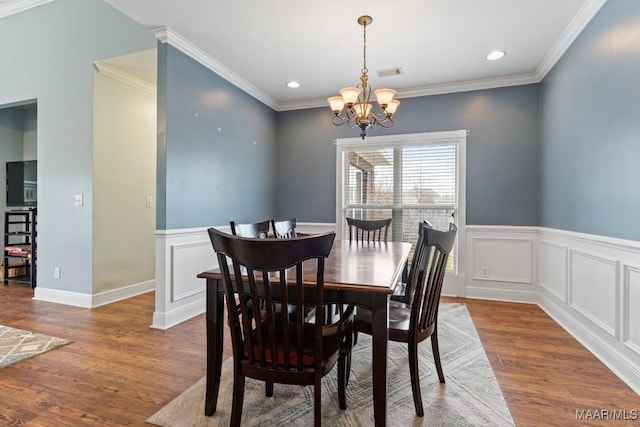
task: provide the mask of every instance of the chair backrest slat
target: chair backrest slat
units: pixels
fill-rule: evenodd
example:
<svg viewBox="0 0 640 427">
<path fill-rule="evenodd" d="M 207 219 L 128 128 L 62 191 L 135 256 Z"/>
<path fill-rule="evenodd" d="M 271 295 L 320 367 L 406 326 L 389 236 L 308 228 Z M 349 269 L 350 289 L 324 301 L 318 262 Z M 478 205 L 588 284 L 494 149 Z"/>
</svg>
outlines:
<svg viewBox="0 0 640 427">
<path fill-rule="evenodd" d="M 376 241 L 378 242 L 382 241 L 387 242 L 388 236 L 388 230 L 392 220 L 391 218 L 371 220 L 346 217 L 346 221 L 349 229 L 349 240 L 352 241 L 354 240 L 362 242 L 372 242 Z"/>
<path fill-rule="evenodd" d="M 450 224 L 449 231 L 439 231 L 423 223 L 421 227 L 421 234 L 419 238 L 419 246 L 415 248 L 418 253 L 414 257 L 414 265 L 412 265 L 411 280 L 410 286 L 414 287 L 411 317 L 412 317 L 411 326 L 415 335 L 429 331 L 436 323 L 440 297 L 444 279 L 448 257 L 453 247 L 457 231 L 455 224 Z"/>
<path fill-rule="evenodd" d="M 268 220 L 255 223 L 238 223 L 234 221 L 230 221 L 231 234 L 237 236 L 248 238 L 267 238 L 269 235 L 270 221 Z"/>
<path fill-rule="evenodd" d="M 296 229 L 297 221 L 295 217 L 291 219 L 279 221 L 271 220 L 272 229 L 276 238 L 292 238 L 297 237 Z"/>
</svg>

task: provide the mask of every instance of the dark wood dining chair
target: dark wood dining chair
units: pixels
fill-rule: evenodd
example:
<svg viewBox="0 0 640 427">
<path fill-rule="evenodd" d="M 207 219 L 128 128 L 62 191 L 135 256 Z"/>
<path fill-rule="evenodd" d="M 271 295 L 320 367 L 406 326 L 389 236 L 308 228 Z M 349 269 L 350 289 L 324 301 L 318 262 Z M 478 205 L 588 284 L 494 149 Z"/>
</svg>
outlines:
<svg viewBox="0 0 640 427">
<path fill-rule="evenodd" d="M 321 378 L 330 372 L 337 362 L 339 407 L 346 410 L 346 380 L 347 359 L 351 352 L 353 329 L 353 309 L 346 310 L 340 318 L 331 323 L 326 323 L 323 315 L 315 317 L 314 313 L 323 313 L 325 307 L 324 280 L 324 263 L 330 252 L 336 233 L 285 239 L 249 239 L 230 235 L 211 228 L 208 232 L 221 269 L 228 315 L 228 323 L 231 333 L 234 368 L 231 426 L 240 426 L 246 376 L 266 382 L 266 396 L 273 396 L 273 383 L 314 385 L 314 425 L 321 426 Z M 282 315 L 281 304 L 275 303 L 276 299 L 295 305 L 295 317 Z"/>
<path fill-rule="evenodd" d="M 402 282 L 398 282 L 390 299 L 410 304 L 415 288 L 411 285 L 416 282 L 412 275 L 418 274 L 418 270 L 412 267 L 418 265 L 418 262 L 423 240 L 423 226 L 433 228 L 433 225 L 427 220 L 422 221 L 424 222 L 418 224 L 418 239 L 414 247 L 414 251 L 411 262 L 406 265 L 403 271 L 402 278 Z"/>
<path fill-rule="evenodd" d="M 349 242 L 354 240 L 364 242 L 382 241 L 387 242 L 388 234 L 388 230 L 392 220 L 392 218 L 374 220 L 358 219 L 346 217 L 346 221 L 349 229 Z"/>
<path fill-rule="evenodd" d="M 291 219 L 283 220 L 279 221 L 271 220 L 272 229 L 276 238 L 293 238 L 297 236 L 296 229 L 296 217 Z"/>
<path fill-rule="evenodd" d="M 237 223 L 234 221 L 230 221 L 231 234 L 237 236 L 249 238 L 269 238 L 269 233 L 270 221 L 268 220 L 255 223 Z"/>
<path fill-rule="evenodd" d="M 424 413 L 420 388 L 418 365 L 418 344 L 430 337 L 435 364 L 440 383 L 445 383 L 439 352 L 437 333 L 437 318 L 440 298 L 448 257 L 453 247 L 457 231 L 456 225 L 450 224 L 450 231 L 440 231 L 429 227 L 425 224 L 421 224 L 422 232 L 422 238 L 416 263 L 412 268 L 416 271 L 412 276 L 412 285 L 415 289 L 412 299 L 409 304 L 393 300 L 389 301 L 389 340 L 407 343 L 411 384 L 416 414 L 422 417 Z M 371 320 L 372 316 L 370 311 L 359 307 L 354 322 L 356 331 L 371 334 L 372 330 Z"/>
</svg>

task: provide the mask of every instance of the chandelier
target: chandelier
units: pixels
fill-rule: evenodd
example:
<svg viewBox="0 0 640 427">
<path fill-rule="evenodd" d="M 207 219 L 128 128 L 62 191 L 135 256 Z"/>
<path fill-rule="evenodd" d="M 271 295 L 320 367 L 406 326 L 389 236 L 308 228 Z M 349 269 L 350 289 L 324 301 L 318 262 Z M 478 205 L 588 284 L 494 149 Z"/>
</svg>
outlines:
<svg viewBox="0 0 640 427">
<path fill-rule="evenodd" d="M 348 87 L 340 89 L 340 96 L 334 96 L 327 99 L 334 114 L 332 122 L 336 127 L 346 124 L 351 128 L 358 127 L 361 131 L 360 136 L 365 139 L 367 129 L 380 127 L 389 128 L 394 125 L 392 118 L 400 102 L 392 98 L 397 91 L 387 88 L 378 89 L 373 92 L 381 110 L 377 113 L 372 112 L 372 104 L 370 103 L 371 87 L 368 83 L 366 47 L 366 27 L 372 23 L 372 17 L 364 15 L 358 18 L 358 23 L 363 26 L 363 65 L 360 81 L 356 87 Z M 340 115 L 346 105 L 344 116 Z"/>
</svg>

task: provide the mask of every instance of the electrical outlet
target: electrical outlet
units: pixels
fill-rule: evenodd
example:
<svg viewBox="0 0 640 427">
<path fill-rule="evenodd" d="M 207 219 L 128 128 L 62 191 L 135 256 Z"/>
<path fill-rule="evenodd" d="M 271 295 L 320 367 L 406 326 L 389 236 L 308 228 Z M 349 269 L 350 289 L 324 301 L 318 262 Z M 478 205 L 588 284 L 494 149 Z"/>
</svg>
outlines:
<svg viewBox="0 0 640 427">
<path fill-rule="evenodd" d="M 152 207 L 153 205 L 153 200 L 152 196 L 146 196 L 146 207 Z"/>
<path fill-rule="evenodd" d="M 75 203 L 75 206 L 83 206 L 83 195 L 81 194 L 76 194 L 74 199 Z"/>
<path fill-rule="evenodd" d="M 489 268 L 487 266 L 483 266 L 482 269 L 482 277 L 487 278 L 489 277 Z"/>
<path fill-rule="evenodd" d="M 60 277 L 60 267 L 57 267 L 57 265 L 54 269 L 54 277 L 55 279 L 59 279 Z"/>
</svg>

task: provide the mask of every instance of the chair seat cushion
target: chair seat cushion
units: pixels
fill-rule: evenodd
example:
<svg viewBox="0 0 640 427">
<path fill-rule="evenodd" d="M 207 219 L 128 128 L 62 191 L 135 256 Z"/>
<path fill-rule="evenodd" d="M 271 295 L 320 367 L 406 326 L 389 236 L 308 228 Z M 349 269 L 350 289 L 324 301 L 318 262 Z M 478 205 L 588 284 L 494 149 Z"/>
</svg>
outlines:
<svg viewBox="0 0 640 427">
<path fill-rule="evenodd" d="M 389 302 L 389 340 L 406 342 L 410 326 L 411 310 L 411 306 L 402 302 L 391 300 Z M 358 307 L 354 321 L 355 330 L 371 334 L 372 314 L 370 310 Z"/>
<path fill-rule="evenodd" d="M 312 368 L 315 362 L 314 345 L 314 333 L 315 325 L 310 323 L 303 324 L 304 332 L 303 331 L 304 342 L 302 356 L 302 366 Z M 346 335 L 346 331 L 341 331 L 337 333 L 323 336 L 323 359 L 330 359 L 332 354 L 336 355 L 344 344 Z M 289 331 L 290 343 L 289 359 L 291 364 L 298 364 L 298 354 L 296 348 L 296 332 L 294 328 Z M 283 340 L 279 338 L 276 350 L 276 354 L 278 365 L 284 365 L 286 352 L 284 346 Z M 271 364 L 274 358 L 270 348 L 265 348 L 265 359 L 267 364 Z M 254 354 L 259 355 L 260 348 L 255 340 L 256 344 L 254 347 Z M 266 327 L 263 330 L 266 335 Z"/>
<path fill-rule="evenodd" d="M 403 282 L 398 282 L 395 287 L 392 295 L 391 296 L 391 300 L 394 301 L 403 302 L 407 302 L 407 298 L 406 293 L 407 284 Z"/>
</svg>

